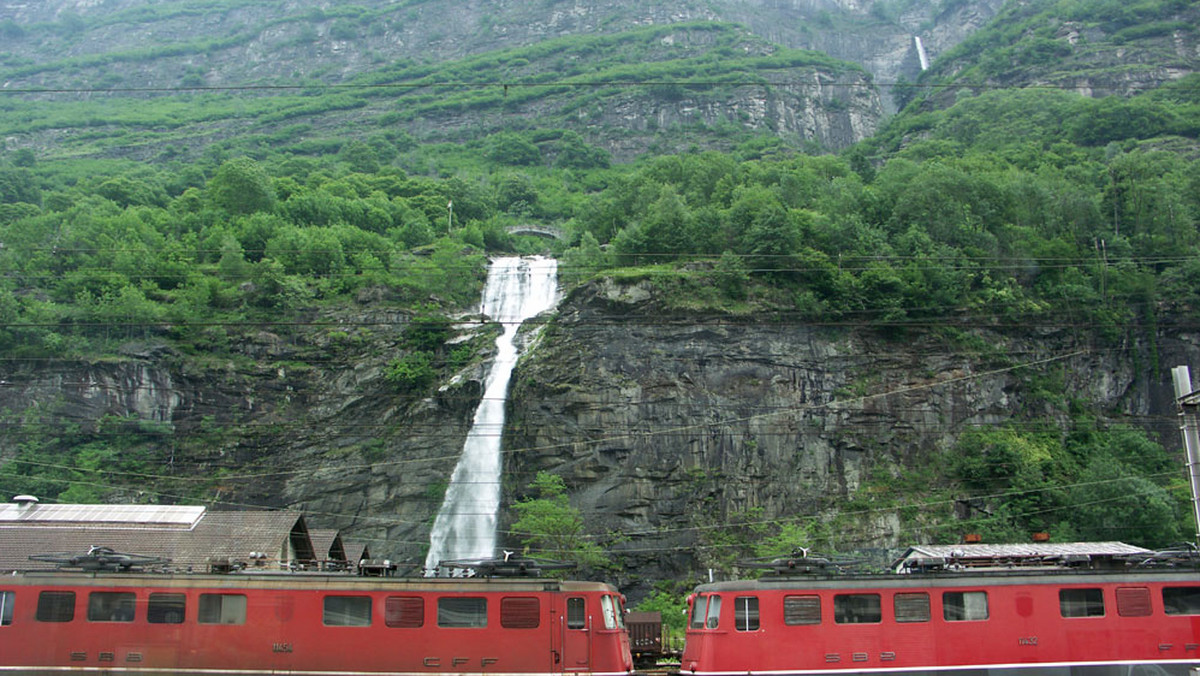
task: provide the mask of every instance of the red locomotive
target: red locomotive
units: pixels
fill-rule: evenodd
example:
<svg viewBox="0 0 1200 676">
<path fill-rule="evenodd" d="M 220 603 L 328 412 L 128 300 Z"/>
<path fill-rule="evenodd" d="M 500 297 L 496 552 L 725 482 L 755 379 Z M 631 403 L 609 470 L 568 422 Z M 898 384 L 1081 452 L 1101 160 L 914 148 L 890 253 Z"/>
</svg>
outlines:
<svg viewBox="0 0 1200 676">
<path fill-rule="evenodd" d="M 1046 555 L 985 559 L 972 556 L 971 545 L 954 548 L 959 556 L 913 557 L 887 575 L 832 574 L 829 561 L 799 558 L 774 562 L 777 574 L 746 581 L 712 583 L 698 587 L 689 600 L 690 620 L 681 668 L 685 676 L 740 676 L 831 673 L 988 674 L 1003 672 L 1089 676 L 1197 674 L 1200 669 L 1200 574 L 1190 553 L 1134 556 Z"/>
<path fill-rule="evenodd" d="M 355 576 L 347 574 L 240 571 L 221 574 L 138 572 L 138 560 L 108 551 L 99 565 L 94 554 L 66 564 L 81 569 L 20 572 L 0 578 L 0 672 L 30 676 L 57 673 L 136 674 L 157 676 L 279 674 L 497 674 L 548 675 L 571 674 L 617 675 L 632 672 L 629 641 L 622 622 L 623 599 L 613 587 L 600 583 L 560 581 L 535 577 L 412 578 Z"/>
</svg>

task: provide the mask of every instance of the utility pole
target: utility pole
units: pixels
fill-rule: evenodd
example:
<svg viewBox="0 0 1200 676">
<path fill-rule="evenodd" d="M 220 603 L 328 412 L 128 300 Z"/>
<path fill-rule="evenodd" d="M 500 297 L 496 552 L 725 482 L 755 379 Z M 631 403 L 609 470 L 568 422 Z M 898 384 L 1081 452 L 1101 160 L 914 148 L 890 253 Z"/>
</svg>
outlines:
<svg viewBox="0 0 1200 676">
<path fill-rule="evenodd" d="M 1176 399 L 1180 409 L 1180 426 L 1187 457 L 1194 516 L 1196 520 L 1197 530 L 1195 543 L 1200 547 L 1200 414 L 1200 392 L 1193 392 L 1188 366 L 1176 366 L 1172 371 Z"/>
<path fill-rule="evenodd" d="M 448 219 L 447 234 L 450 234 L 452 227 L 452 217 L 453 213 L 452 206 L 452 199 L 448 203 Z"/>
</svg>

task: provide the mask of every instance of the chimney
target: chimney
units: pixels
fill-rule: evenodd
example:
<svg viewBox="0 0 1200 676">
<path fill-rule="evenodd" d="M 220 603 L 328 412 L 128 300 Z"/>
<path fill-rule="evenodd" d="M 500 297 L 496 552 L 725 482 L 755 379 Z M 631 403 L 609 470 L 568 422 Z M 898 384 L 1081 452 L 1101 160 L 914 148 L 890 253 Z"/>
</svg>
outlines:
<svg viewBox="0 0 1200 676">
<path fill-rule="evenodd" d="M 18 511 L 24 511 L 32 509 L 39 501 L 35 496 L 24 494 L 13 497 L 12 501 L 18 505 Z"/>
</svg>

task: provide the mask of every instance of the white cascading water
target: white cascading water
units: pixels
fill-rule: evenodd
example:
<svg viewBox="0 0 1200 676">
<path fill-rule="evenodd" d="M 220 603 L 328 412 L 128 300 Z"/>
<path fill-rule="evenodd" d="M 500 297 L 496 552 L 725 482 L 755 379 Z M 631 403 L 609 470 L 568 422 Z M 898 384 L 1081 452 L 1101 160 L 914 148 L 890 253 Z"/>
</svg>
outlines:
<svg viewBox="0 0 1200 676">
<path fill-rule="evenodd" d="M 914 42 L 917 53 L 918 54 L 920 67 L 922 71 L 928 70 L 929 65 L 927 53 L 924 48 L 922 40 L 919 36 L 914 36 Z"/>
<path fill-rule="evenodd" d="M 501 447 L 508 384 L 519 355 L 517 332 L 524 321 L 554 307 L 557 299 L 557 263 L 555 259 L 539 257 L 506 257 L 493 260 L 489 266 L 482 304 L 481 313 L 492 321 L 501 323 L 504 331 L 496 340 L 496 356 L 485 381 L 485 390 L 433 527 L 425 568 L 429 574 L 435 574 L 441 561 L 490 558 L 494 556 L 497 519 L 500 499 Z"/>
</svg>

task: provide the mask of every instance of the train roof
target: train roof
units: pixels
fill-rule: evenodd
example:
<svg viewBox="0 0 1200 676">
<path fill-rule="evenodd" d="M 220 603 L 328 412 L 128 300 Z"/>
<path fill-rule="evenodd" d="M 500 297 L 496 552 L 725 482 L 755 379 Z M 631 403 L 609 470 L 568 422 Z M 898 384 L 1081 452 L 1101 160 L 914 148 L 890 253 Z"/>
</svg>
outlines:
<svg viewBox="0 0 1200 676">
<path fill-rule="evenodd" d="M 374 591 L 409 592 L 478 593 L 503 591 L 584 593 L 589 592 L 616 593 L 615 587 L 605 582 L 567 580 L 548 578 L 475 577 L 471 578 L 433 577 L 377 577 L 340 573 L 269 571 L 241 571 L 224 574 L 165 572 L 105 572 L 62 570 L 29 570 L 4 576 L 5 583 L 12 586 L 99 587 L 118 587 L 192 589 L 286 589 L 365 592 Z"/>
<path fill-rule="evenodd" d="M 1156 551 L 1119 542 L 1094 542 L 1090 543 L 1048 543 L 925 545 L 911 547 L 884 572 L 865 572 L 859 568 L 862 561 L 847 557 L 823 557 L 801 550 L 791 556 L 744 562 L 745 568 L 769 571 L 759 579 L 712 583 L 698 587 L 697 591 L 781 588 L 798 588 L 947 586 L 1032 583 L 1037 576 L 1124 575 L 1158 573 L 1178 577 L 1182 575 L 1200 579 L 1200 552 L 1191 546 L 1176 550 Z"/>
<path fill-rule="evenodd" d="M 1045 584 L 1095 584 L 1129 581 L 1135 578 L 1144 582 L 1159 581 L 1181 581 L 1200 582 L 1200 571 L 1193 569 L 1178 569 L 1135 568 L 1126 570 L 1017 570 L 944 574 L 933 573 L 903 574 L 888 573 L 872 574 L 781 576 L 770 576 L 754 579 L 716 582 L 699 585 L 695 589 L 695 593 L 782 590 L 792 591 L 916 589 L 971 587 L 975 588 Z"/>
</svg>

